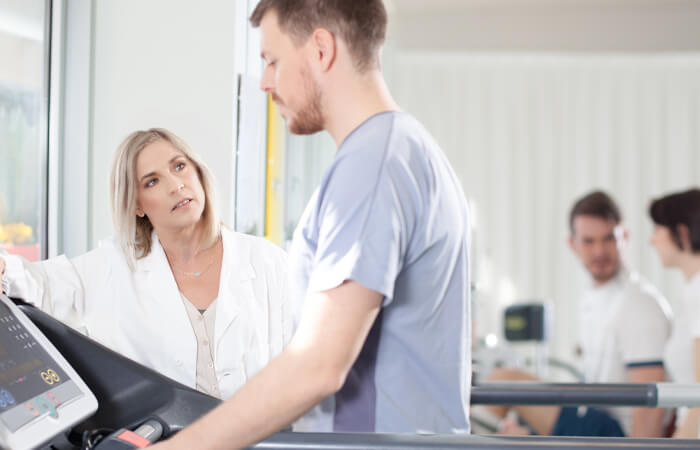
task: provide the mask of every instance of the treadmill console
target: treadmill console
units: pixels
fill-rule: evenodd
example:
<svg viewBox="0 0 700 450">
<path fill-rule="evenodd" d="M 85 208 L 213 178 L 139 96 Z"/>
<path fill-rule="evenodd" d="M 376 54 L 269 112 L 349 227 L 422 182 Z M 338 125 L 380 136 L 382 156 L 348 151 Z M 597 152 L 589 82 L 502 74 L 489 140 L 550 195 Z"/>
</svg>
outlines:
<svg viewBox="0 0 700 450">
<path fill-rule="evenodd" d="M 39 445 L 95 412 L 98 405 L 94 395 L 62 356 L 48 340 L 8 297 L 0 296 L 0 448 L 29 449 Z"/>
</svg>

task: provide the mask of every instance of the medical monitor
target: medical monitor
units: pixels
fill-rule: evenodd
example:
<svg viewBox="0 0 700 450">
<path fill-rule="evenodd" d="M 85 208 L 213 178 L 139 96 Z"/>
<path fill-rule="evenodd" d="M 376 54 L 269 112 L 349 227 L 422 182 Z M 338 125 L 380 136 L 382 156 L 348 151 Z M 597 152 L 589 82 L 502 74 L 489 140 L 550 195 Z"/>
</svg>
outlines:
<svg viewBox="0 0 700 450">
<path fill-rule="evenodd" d="M 97 400 L 77 374 L 49 341 L 6 295 L 1 295 L 0 300 L 0 448 L 30 449 L 39 445 L 95 412 L 97 408 Z"/>
</svg>

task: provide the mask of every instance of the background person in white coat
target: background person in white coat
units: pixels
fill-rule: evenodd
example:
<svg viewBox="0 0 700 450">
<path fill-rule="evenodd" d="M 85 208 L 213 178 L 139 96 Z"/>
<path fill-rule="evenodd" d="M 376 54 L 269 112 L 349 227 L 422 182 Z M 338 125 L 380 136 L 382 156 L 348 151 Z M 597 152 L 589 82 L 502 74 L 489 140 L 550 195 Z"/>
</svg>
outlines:
<svg viewBox="0 0 700 450">
<path fill-rule="evenodd" d="M 132 132 L 117 150 L 111 174 L 111 205 L 116 237 L 102 242 L 97 249 L 72 259 L 61 256 L 34 264 L 12 254 L 0 259 L 3 288 L 9 295 L 22 298 L 107 346 L 184 384 L 219 398 L 229 397 L 283 348 L 291 335 L 291 326 L 286 305 L 287 281 L 286 255 L 281 249 L 263 239 L 234 232 L 221 225 L 215 202 L 212 175 L 202 160 L 178 137 L 163 128 Z"/>
</svg>

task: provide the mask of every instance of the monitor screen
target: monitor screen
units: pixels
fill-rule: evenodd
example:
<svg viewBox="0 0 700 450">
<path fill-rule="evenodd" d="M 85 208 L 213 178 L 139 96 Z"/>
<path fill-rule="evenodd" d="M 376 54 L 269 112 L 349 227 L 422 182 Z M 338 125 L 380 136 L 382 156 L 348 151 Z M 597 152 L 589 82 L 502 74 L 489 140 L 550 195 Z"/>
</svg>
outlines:
<svg viewBox="0 0 700 450">
<path fill-rule="evenodd" d="M 10 431 L 14 431 L 42 415 L 57 417 L 56 408 L 82 395 L 81 391 L 61 367 L 37 341 L 35 337 L 21 322 L 5 303 L 0 302 L 0 419 Z"/>
</svg>

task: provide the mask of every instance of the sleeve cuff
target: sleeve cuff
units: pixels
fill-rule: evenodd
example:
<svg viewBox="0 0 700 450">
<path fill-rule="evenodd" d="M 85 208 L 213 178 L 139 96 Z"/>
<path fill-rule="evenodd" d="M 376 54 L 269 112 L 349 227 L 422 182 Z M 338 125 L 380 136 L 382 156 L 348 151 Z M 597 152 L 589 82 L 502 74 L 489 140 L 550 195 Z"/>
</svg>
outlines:
<svg viewBox="0 0 700 450">
<path fill-rule="evenodd" d="M 16 296 L 18 291 L 23 292 L 22 288 L 17 285 L 19 281 L 21 285 L 24 278 L 24 265 L 21 257 L 16 255 L 8 254 L 3 255 L 6 264 L 5 268 L 5 272 L 2 277 L 2 289 L 5 294 L 9 296 L 14 294 Z M 14 285 L 14 291 L 12 290 Z"/>
<path fill-rule="evenodd" d="M 4 272 L 1 279 L 2 293 L 9 295 L 9 281 L 6 276 Z"/>
</svg>

